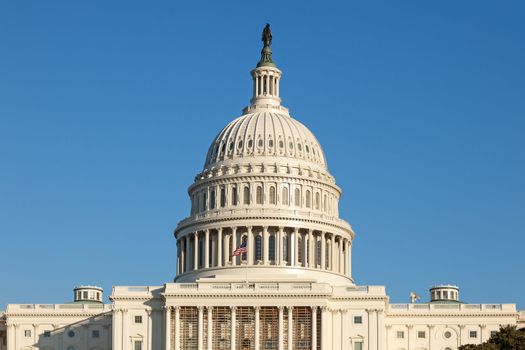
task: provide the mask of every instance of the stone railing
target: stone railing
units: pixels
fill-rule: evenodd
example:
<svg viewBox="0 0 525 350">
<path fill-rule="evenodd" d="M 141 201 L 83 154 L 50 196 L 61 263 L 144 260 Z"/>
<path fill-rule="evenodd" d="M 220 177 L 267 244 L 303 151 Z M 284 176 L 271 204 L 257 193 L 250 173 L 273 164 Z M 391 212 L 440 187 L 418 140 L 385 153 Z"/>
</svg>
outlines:
<svg viewBox="0 0 525 350">
<path fill-rule="evenodd" d="M 437 310 L 444 311 L 442 310 L 475 311 L 497 311 L 516 312 L 516 308 L 515 304 L 469 304 L 453 303 L 447 304 L 435 303 L 437 304 L 429 303 L 414 303 L 412 304 L 390 304 L 388 308 L 394 312 L 402 310 Z"/>
<path fill-rule="evenodd" d="M 103 311 L 112 311 L 112 304 L 92 304 L 72 303 L 70 304 L 9 304 L 6 311 L 8 312 L 50 312 L 58 310 L 62 311 L 67 310 L 75 311 L 82 310 L 88 310 L 91 312 L 95 309 Z"/>
</svg>

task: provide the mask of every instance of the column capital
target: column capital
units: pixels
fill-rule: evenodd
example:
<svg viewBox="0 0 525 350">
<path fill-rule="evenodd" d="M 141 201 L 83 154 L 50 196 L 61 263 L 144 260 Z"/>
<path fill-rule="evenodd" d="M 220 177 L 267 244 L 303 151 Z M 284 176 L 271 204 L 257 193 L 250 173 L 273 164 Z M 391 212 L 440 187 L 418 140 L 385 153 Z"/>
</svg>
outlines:
<svg viewBox="0 0 525 350">
<path fill-rule="evenodd" d="M 463 329 L 467 326 L 463 324 L 461 324 L 457 326 L 461 329 Z"/>
<path fill-rule="evenodd" d="M 220 227 L 216 229 L 218 230 L 217 231 L 221 233 L 222 233 L 223 229 L 224 228 Z"/>
<path fill-rule="evenodd" d="M 482 329 L 485 329 L 486 328 L 486 324 L 481 324 L 478 326 Z"/>
<path fill-rule="evenodd" d="M 294 307 L 293 306 L 289 306 L 287 307 L 288 311 L 293 311 Z"/>
<path fill-rule="evenodd" d="M 406 328 L 410 330 L 410 328 L 411 330 L 414 326 L 410 324 L 409 326 L 407 323 Z"/>
<path fill-rule="evenodd" d="M 429 324 L 427 326 L 429 330 L 433 330 L 431 329 L 435 328 L 435 325 Z"/>
<path fill-rule="evenodd" d="M 259 306 L 254 306 L 254 310 L 256 311 L 260 311 L 261 307 Z"/>
<path fill-rule="evenodd" d="M 232 311 L 236 311 L 237 310 L 237 306 L 230 306 L 230 308 Z"/>
<path fill-rule="evenodd" d="M 197 307 L 199 312 L 203 312 L 204 310 L 204 306 L 199 306 Z"/>
<path fill-rule="evenodd" d="M 327 306 L 321 306 L 320 308 L 322 312 L 326 312 L 329 311 L 329 307 Z"/>
<path fill-rule="evenodd" d="M 146 312 L 149 317 L 153 311 L 152 309 L 146 309 Z"/>
<path fill-rule="evenodd" d="M 284 231 L 284 227 L 283 226 L 279 226 L 278 228 L 280 232 L 283 232 Z"/>
</svg>

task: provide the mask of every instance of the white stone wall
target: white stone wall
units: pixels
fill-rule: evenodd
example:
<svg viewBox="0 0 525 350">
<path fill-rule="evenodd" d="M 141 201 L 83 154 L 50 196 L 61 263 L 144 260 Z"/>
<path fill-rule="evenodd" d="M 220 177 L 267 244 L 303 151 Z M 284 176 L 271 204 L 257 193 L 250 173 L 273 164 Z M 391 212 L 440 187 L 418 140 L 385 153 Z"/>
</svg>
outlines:
<svg viewBox="0 0 525 350">
<path fill-rule="evenodd" d="M 111 348 L 111 306 L 100 304 L 56 304 L 52 305 L 32 304 L 11 305 L 7 307 L 6 314 L 7 350 L 34 349 L 56 350 L 61 349 L 68 350 L 105 350 Z"/>
</svg>

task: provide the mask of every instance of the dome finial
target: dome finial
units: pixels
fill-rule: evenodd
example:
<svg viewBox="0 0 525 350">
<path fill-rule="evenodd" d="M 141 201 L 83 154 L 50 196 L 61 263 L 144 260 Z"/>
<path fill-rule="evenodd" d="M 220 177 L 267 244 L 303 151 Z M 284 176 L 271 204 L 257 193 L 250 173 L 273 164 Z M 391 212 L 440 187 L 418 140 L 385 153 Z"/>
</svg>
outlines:
<svg viewBox="0 0 525 350">
<path fill-rule="evenodd" d="M 266 25 L 262 33 L 262 40 L 264 44 L 264 46 L 261 52 L 261 58 L 257 65 L 257 67 L 261 67 L 265 66 L 276 67 L 276 66 L 272 59 L 272 51 L 270 47 L 272 40 L 272 34 L 269 23 L 266 23 Z"/>
</svg>

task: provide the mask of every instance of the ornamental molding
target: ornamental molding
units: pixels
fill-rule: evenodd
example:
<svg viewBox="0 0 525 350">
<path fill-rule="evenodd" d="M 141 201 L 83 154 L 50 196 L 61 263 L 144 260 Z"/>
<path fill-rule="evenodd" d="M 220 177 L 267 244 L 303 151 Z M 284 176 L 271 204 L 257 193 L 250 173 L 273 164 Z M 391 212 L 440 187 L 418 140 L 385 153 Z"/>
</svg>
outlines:
<svg viewBox="0 0 525 350">
<path fill-rule="evenodd" d="M 499 314 L 489 313 L 459 313 L 455 314 L 447 313 L 412 313 L 414 314 L 408 313 L 397 313 L 393 314 L 387 314 L 386 316 L 390 318 L 399 317 L 411 317 L 415 318 L 424 317 L 478 317 L 496 317 L 494 316 L 503 317 L 514 317 L 517 315 L 514 313 L 503 313 Z"/>
<path fill-rule="evenodd" d="M 192 228 L 207 225 L 218 225 L 221 223 L 226 223 L 236 221 L 246 222 L 252 220 L 286 221 L 289 222 L 293 220 L 295 222 L 299 225 L 303 224 L 307 225 L 311 224 L 331 227 L 331 228 L 345 232 L 353 239 L 354 235 L 350 225 L 346 227 L 327 221 L 323 221 L 298 217 L 296 216 L 291 220 L 289 215 L 276 216 L 273 212 L 271 216 L 264 215 L 232 216 L 216 217 L 212 218 L 194 219 L 190 217 L 180 222 L 178 227 L 174 231 L 174 236 L 184 235 L 189 232 L 198 231 L 198 230 Z M 281 225 L 277 223 L 273 226 L 277 227 Z M 288 225 L 285 227 L 289 227 L 293 228 L 293 226 Z M 246 226 L 244 225 L 234 225 L 237 226 Z M 183 221 L 188 220 L 188 223 Z"/>
<path fill-rule="evenodd" d="M 271 182 L 275 182 L 277 185 L 285 183 L 294 184 L 308 185 L 316 188 L 325 190 L 336 194 L 339 200 L 342 193 L 341 189 L 334 183 L 322 179 L 318 179 L 296 175 L 284 174 L 280 175 L 271 173 L 247 173 L 245 174 L 225 175 L 196 180 L 188 189 L 188 193 L 192 194 L 199 191 L 203 187 L 227 185 L 241 185 L 247 182 L 260 182 L 264 184 Z"/>
</svg>

